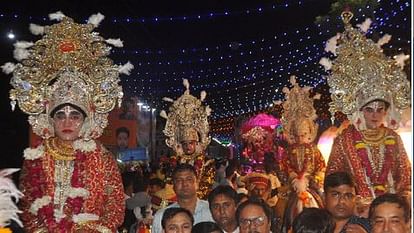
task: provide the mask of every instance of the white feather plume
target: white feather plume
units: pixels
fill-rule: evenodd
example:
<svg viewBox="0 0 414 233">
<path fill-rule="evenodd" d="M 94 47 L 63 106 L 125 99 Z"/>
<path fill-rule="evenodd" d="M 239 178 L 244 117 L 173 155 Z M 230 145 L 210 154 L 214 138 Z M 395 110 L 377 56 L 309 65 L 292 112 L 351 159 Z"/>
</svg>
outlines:
<svg viewBox="0 0 414 233">
<path fill-rule="evenodd" d="M 33 35 L 40 35 L 44 34 L 44 26 L 42 26 L 35 24 L 31 23 L 29 26 L 29 29 Z"/>
<path fill-rule="evenodd" d="M 174 100 L 168 97 L 163 97 L 162 99 L 167 102 L 174 102 Z"/>
<path fill-rule="evenodd" d="M 26 49 L 34 45 L 34 43 L 33 42 L 23 41 L 18 41 L 14 43 L 14 47 L 17 48 L 22 49 Z"/>
<path fill-rule="evenodd" d="M 290 92 L 289 88 L 285 87 L 283 89 L 282 87 L 282 92 L 286 94 L 288 94 Z"/>
<path fill-rule="evenodd" d="M 200 100 L 203 101 L 204 101 L 207 95 L 206 91 L 202 91 L 200 95 Z"/>
<path fill-rule="evenodd" d="M 98 27 L 100 23 L 105 17 L 105 16 L 98 12 L 97 14 L 94 14 L 90 16 L 87 22 L 90 24 L 95 25 L 93 26 Z"/>
<path fill-rule="evenodd" d="M 376 43 L 378 47 L 380 47 L 385 44 L 386 44 L 391 40 L 392 36 L 388 34 L 386 34 L 380 38 L 377 42 L 378 43 Z"/>
<path fill-rule="evenodd" d="M 369 18 L 368 18 L 361 24 L 357 24 L 357 28 L 358 26 L 362 32 L 367 33 L 368 29 L 369 29 L 372 22 L 373 21 Z"/>
<path fill-rule="evenodd" d="M 126 75 L 130 75 L 131 70 L 134 68 L 133 64 L 132 64 L 128 61 L 127 63 L 123 65 L 118 68 L 119 73 L 126 74 Z"/>
<path fill-rule="evenodd" d="M 212 111 L 212 109 L 208 106 L 207 105 L 205 109 L 207 116 L 210 116 Z"/>
<path fill-rule="evenodd" d="M 275 101 L 272 102 L 276 105 L 280 105 L 283 104 L 283 101 L 279 100 Z"/>
<path fill-rule="evenodd" d="M 314 99 L 316 100 L 320 100 L 321 96 L 321 94 L 320 93 L 316 93 L 313 98 Z"/>
<path fill-rule="evenodd" d="M 17 214 L 22 212 L 18 210 L 18 209 L 14 201 L 14 198 L 17 202 L 19 198 L 23 196 L 23 195 L 16 187 L 12 180 L 9 178 L 7 176 L 19 170 L 20 169 L 5 169 L 0 171 L 0 224 L 0 228 L 6 227 L 10 222 L 11 219 L 21 226 L 23 226 Z"/>
<path fill-rule="evenodd" d="M 291 75 L 289 80 L 292 85 L 295 85 L 297 83 L 296 80 L 296 76 L 292 75 Z"/>
<path fill-rule="evenodd" d="M 29 51 L 27 49 L 17 48 L 13 51 L 13 55 L 16 60 L 20 61 L 28 58 L 29 56 Z"/>
<path fill-rule="evenodd" d="M 60 21 L 65 17 L 67 17 L 60 11 L 58 11 L 54 13 L 50 13 L 49 15 L 49 19 L 51 20 L 55 20 Z"/>
<path fill-rule="evenodd" d="M 11 62 L 9 62 L 5 63 L 5 64 L 1 66 L 2 70 L 5 74 L 9 74 L 13 72 L 16 66 L 15 64 Z"/>
<path fill-rule="evenodd" d="M 189 89 L 189 83 L 188 79 L 183 79 L 183 84 L 188 91 Z"/>
<path fill-rule="evenodd" d="M 406 54 L 403 53 L 399 54 L 395 56 L 394 57 L 397 67 L 398 66 L 402 69 L 404 68 L 405 64 L 405 60 L 409 59 L 409 55 L 404 55 Z"/>
<path fill-rule="evenodd" d="M 109 39 L 105 40 L 106 42 L 107 43 L 112 45 L 116 47 L 123 47 L 123 41 L 118 38 L 119 39 Z"/>
<path fill-rule="evenodd" d="M 336 51 L 337 47 L 337 42 L 340 37 L 340 35 L 338 32 L 336 35 L 332 37 L 326 42 L 325 49 L 326 52 L 330 52 L 336 56 L 337 55 Z"/>
<path fill-rule="evenodd" d="M 332 66 L 332 61 L 325 57 L 324 57 L 320 59 L 319 64 L 320 64 L 324 67 L 325 71 L 331 70 Z"/>
<path fill-rule="evenodd" d="M 166 119 L 168 119 L 167 112 L 166 114 L 165 110 L 163 110 L 160 112 L 160 116 Z"/>
</svg>

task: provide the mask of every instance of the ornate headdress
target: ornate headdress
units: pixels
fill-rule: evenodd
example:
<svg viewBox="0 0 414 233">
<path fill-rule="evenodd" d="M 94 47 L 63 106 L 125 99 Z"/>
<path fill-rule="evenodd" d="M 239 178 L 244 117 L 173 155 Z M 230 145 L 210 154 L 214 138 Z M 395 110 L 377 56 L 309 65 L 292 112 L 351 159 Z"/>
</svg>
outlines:
<svg viewBox="0 0 414 233">
<path fill-rule="evenodd" d="M 359 25 L 360 30 L 356 29 L 349 23 L 353 16 L 353 13 L 346 11 L 341 14 L 345 27 L 344 33 L 335 36 L 328 41 L 325 50 L 337 56 L 333 62 L 326 58 L 322 58 L 320 62 L 327 70 L 331 70 L 331 74 L 328 78 L 332 101 L 330 104 L 330 109 L 333 121 L 335 111 L 340 111 L 347 115 L 348 117 L 359 130 L 364 130 L 366 127 L 363 121 L 363 116 L 360 109 L 368 103 L 374 100 L 382 100 L 389 104 L 387 120 L 388 127 L 396 129 L 400 120 L 400 111 L 410 106 L 410 85 L 405 73 L 403 71 L 404 61 L 409 57 L 403 54 L 395 56 L 395 60 L 384 56 L 381 46 L 389 41 L 392 36 L 386 35 L 376 43 L 364 36 L 370 26 L 370 19 Z"/>
<path fill-rule="evenodd" d="M 169 113 L 168 116 L 164 110 L 159 114 L 167 120 L 165 128 L 163 132 L 167 136 L 166 145 L 173 149 L 178 156 L 182 155 L 183 151 L 181 145 L 181 141 L 197 141 L 196 152 L 198 154 L 202 153 L 210 143 L 208 117 L 212 111 L 209 106 L 202 105 L 202 100 L 203 102 L 207 94 L 202 90 L 200 99 L 197 98 L 190 94 L 189 85 L 188 80 L 184 79 L 183 83 L 186 89 L 183 95 L 176 100 L 175 101 L 169 98 L 162 98 L 166 101 L 174 103 L 169 109 Z"/>
<path fill-rule="evenodd" d="M 35 42 L 15 42 L 14 58 L 22 63 L 17 64 L 7 63 L 1 67 L 5 73 L 14 73 L 11 82 L 13 89 L 9 92 L 13 111 L 17 101 L 21 110 L 29 115 L 29 121 L 35 133 L 43 138 L 48 138 L 54 135 L 50 114 L 55 108 L 68 103 L 75 105 L 83 110 L 87 116 L 83 125 L 80 136 L 86 140 L 99 137 L 107 124 L 107 115 L 123 97 L 122 88 L 119 84 L 119 73 L 128 74 L 133 67 L 129 62 L 125 66 L 114 65 L 112 60 L 108 58 L 111 48 L 108 44 L 122 48 L 122 41 L 113 39 L 106 40 L 93 31 L 104 17 L 99 13 L 90 17 L 87 24 L 78 24 L 60 12 L 48 15 L 52 19 L 59 20 L 59 23 L 44 27 L 32 24 L 29 26 L 34 35 L 44 34 L 43 38 Z"/>
<path fill-rule="evenodd" d="M 317 94 L 311 99 L 309 91 L 312 89 L 309 87 L 305 87 L 301 88 L 296 81 L 296 77 L 291 75 L 290 81 L 293 86 L 290 90 L 286 87 L 282 88 L 285 95 L 286 99 L 283 103 L 282 125 L 287 137 L 288 143 L 297 143 L 295 137 L 296 132 L 298 127 L 302 127 L 305 120 L 310 128 L 310 141 L 314 140 L 316 136 L 318 126 L 314 121 L 317 117 L 316 112 L 313 105 L 314 99 L 319 99 L 321 95 Z M 279 104 L 282 102 L 277 102 L 275 103 Z"/>
</svg>

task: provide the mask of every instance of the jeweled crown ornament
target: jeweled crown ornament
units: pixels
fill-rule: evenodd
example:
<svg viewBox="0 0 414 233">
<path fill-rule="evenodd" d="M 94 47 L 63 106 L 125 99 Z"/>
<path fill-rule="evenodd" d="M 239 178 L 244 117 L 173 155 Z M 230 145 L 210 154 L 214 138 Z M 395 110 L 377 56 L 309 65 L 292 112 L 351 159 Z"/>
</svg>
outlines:
<svg viewBox="0 0 414 233">
<path fill-rule="evenodd" d="M 203 105 L 202 103 L 206 96 L 206 92 L 202 90 L 200 99 L 190 94 L 188 79 L 184 79 L 183 83 L 186 89 L 183 95 L 176 100 L 175 101 L 169 98 L 164 97 L 165 102 L 166 101 L 174 103 L 169 109 L 169 115 L 163 110 L 160 115 L 167 119 L 166 125 L 163 132 L 167 136 L 166 145 L 173 149 L 178 156 L 184 155 L 181 145 L 181 141 L 197 141 L 196 150 L 195 154 L 202 154 L 212 140 L 208 134 L 209 132 L 208 115 L 209 117 L 211 110 L 208 105 Z"/>
<path fill-rule="evenodd" d="M 54 136 L 53 128 L 50 122 L 50 113 L 57 107 L 63 104 L 68 103 L 78 106 L 87 114 L 80 136 L 86 140 L 99 137 L 107 124 L 107 114 L 118 104 L 120 105 L 123 95 L 122 88 L 119 84 L 120 80 L 119 73 L 129 74 L 133 66 L 130 62 L 124 65 L 114 65 L 112 60 L 106 56 L 110 54 L 111 46 L 122 47 L 122 41 L 118 39 L 105 39 L 93 31 L 105 17 L 100 13 L 91 16 L 86 24 L 78 24 L 72 19 L 64 15 L 60 11 L 49 15 L 51 20 L 58 20 L 59 23 L 47 26 L 30 25 L 31 33 L 44 36 L 34 43 L 21 41 L 15 43 L 14 57 L 21 63 L 15 64 L 9 62 L 2 66 L 4 73 L 14 73 L 10 83 L 13 87 L 10 92 L 10 96 L 12 107 L 17 103 L 21 110 L 29 115 L 29 122 L 32 126 L 35 133 L 43 138 L 48 138 Z"/>
<path fill-rule="evenodd" d="M 289 143 L 298 143 L 295 137 L 300 127 L 308 127 L 309 135 L 308 141 L 313 142 L 316 136 L 318 127 L 315 121 L 317 117 L 316 111 L 313 106 L 314 102 L 314 99 L 319 99 L 321 94 L 317 94 L 310 98 L 310 87 L 305 87 L 301 88 L 297 82 L 295 76 L 290 76 L 290 82 L 294 86 L 290 89 L 286 87 L 283 88 L 283 92 L 285 95 L 286 100 L 282 103 L 281 101 L 276 101 L 275 104 L 283 104 L 282 123 L 283 128 L 287 139 Z"/>
<path fill-rule="evenodd" d="M 382 100 L 389 104 L 387 119 L 387 126 L 394 129 L 398 128 L 401 114 L 401 110 L 408 108 L 410 105 L 410 84 L 405 73 L 403 72 L 404 62 L 409 56 L 403 54 L 397 55 L 392 59 L 384 55 L 381 46 L 387 43 L 391 39 L 390 35 L 386 34 L 376 43 L 370 39 L 366 38 L 365 34 L 368 30 L 371 23 L 370 19 L 365 20 L 362 24 L 358 25 L 359 29 L 353 27 L 350 22 L 353 17 L 352 11 L 344 11 L 341 15 L 345 28 L 344 32 L 333 37 L 326 43 L 325 51 L 330 52 L 336 57 L 333 62 L 327 58 L 322 58 L 320 62 L 330 74 L 327 81 L 330 88 L 332 101 L 330 104 L 330 110 L 333 121 L 335 112 L 340 111 L 345 114 L 359 130 L 363 130 L 367 127 L 361 123 L 363 119 L 361 108 L 374 100 Z"/>
</svg>

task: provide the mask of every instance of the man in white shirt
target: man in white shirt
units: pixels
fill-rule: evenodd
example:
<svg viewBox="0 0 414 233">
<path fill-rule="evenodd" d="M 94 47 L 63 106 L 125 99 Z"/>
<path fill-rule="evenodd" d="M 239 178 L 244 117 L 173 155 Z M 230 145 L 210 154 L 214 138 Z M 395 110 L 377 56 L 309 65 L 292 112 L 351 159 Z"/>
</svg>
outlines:
<svg viewBox="0 0 414 233">
<path fill-rule="evenodd" d="M 201 200 L 197 198 L 197 194 L 198 184 L 196 174 L 194 167 L 188 164 L 179 164 L 175 169 L 172 174 L 173 184 L 173 188 L 177 196 L 177 202 L 163 209 L 158 210 L 155 215 L 154 218 L 151 231 L 153 233 L 162 233 L 161 219 L 166 208 L 176 207 L 180 207 L 184 208 L 188 210 L 193 214 L 194 220 L 194 224 L 201 222 L 209 221 L 214 222 L 209 209 L 209 205 L 207 201 Z"/>
</svg>

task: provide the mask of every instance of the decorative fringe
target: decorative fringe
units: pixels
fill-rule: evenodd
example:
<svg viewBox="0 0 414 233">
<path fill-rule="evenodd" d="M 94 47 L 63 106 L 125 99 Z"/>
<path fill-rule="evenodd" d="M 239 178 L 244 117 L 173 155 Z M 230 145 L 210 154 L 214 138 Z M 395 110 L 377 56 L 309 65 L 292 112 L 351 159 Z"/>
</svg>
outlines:
<svg viewBox="0 0 414 233">
<path fill-rule="evenodd" d="M 100 23 L 105 17 L 105 16 L 98 12 L 97 14 L 94 14 L 90 16 L 87 22 L 88 23 L 94 25 L 94 27 L 98 27 Z"/>
<path fill-rule="evenodd" d="M 163 97 L 163 100 L 169 102 L 174 102 L 174 100 L 168 97 Z"/>
<path fill-rule="evenodd" d="M 18 41 L 14 43 L 14 47 L 17 49 L 26 49 L 33 46 L 34 44 L 33 42 L 23 41 Z"/>
<path fill-rule="evenodd" d="M 9 62 L 5 63 L 2 67 L 1 65 L 2 70 L 5 74 L 9 74 L 13 72 L 16 66 L 15 64 L 11 62 Z"/>
<path fill-rule="evenodd" d="M 123 47 L 123 40 L 122 42 L 119 38 L 117 39 L 109 39 L 105 40 L 106 42 L 107 43 L 112 45 L 116 47 Z"/>
<path fill-rule="evenodd" d="M 325 57 L 324 57 L 319 61 L 319 65 L 320 64 L 324 67 L 325 71 L 327 71 L 331 70 L 332 66 L 332 61 Z"/>
<path fill-rule="evenodd" d="M 33 35 L 43 35 L 44 33 L 44 26 L 42 26 L 35 24 L 31 23 L 29 26 L 29 29 Z"/>
<path fill-rule="evenodd" d="M 272 102 L 276 105 L 280 105 L 283 104 L 283 101 L 279 100 L 275 101 Z"/>
<path fill-rule="evenodd" d="M 60 21 L 65 17 L 66 17 L 61 11 L 57 11 L 57 12 L 49 14 L 49 19 L 51 20 L 55 20 Z"/>
<path fill-rule="evenodd" d="M 330 52 L 336 56 L 337 56 L 336 50 L 337 48 L 337 42 L 340 37 L 340 35 L 338 32 L 336 35 L 330 38 L 327 42 L 325 46 L 325 50 L 326 52 Z"/>
<path fill-rule="evenodd" d="M 378 47 L 380 47 L 385 44 L 386 44 L 390 41 L 392 36 L 388 34 L 386 34 L 380 38 L 377 42 L 378 43 L 376 43 Z"/>
<path fill-rule="evenodd" d="M 133 63 L 132 65 L 129 61 L 124 65 L 120 66 L 118 69 L 119 73 L 124 73 L 122 74 L 130 75 L 131 70 L 134 68 Z"/>
<path fill-rule="evenodd" d="M 166 110 L 163 110 L 160 112 L 160 116 L 166 119 L 168 119 L 168 117 L 165 111 Z"/>
<path fill-rule="evenodd" d="M 368 29 L 369 29 L 372 22 L 373 21 L 369 18 L 368 18 L 361 24 L 357 24 L 357 28 L 358 26 L 362 32 L 367 33 Z"/>
<path fill-rule="evenodd" d="M 188 91 L 189 89 L 189 83 L 188 79 L 183 79 L 183 84 Z"/>
<path fill-rule="evenodd" d="M 205 100 L 207 94 L 206 91 L 202 91 L 200 95 L 200 100 L 203 101 Z"/>
<path fill-rule="evenodd" d="M 13 55 L 16 60 L 20 61 L 28 58 L 29 56 L 29 51 L 26 49 L 17 48 L 13 51 Z"/>
</svg>

